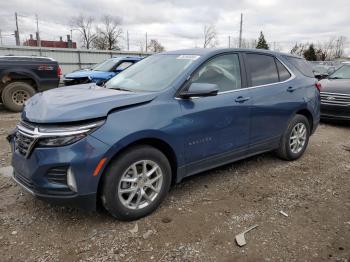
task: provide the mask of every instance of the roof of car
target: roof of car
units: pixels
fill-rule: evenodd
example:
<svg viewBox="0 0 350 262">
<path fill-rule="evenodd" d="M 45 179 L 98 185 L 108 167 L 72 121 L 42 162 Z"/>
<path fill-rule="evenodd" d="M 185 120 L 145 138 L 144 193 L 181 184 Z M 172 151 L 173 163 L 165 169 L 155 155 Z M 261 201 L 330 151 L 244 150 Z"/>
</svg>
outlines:
<svg viewBox="0 0 350 262">
<path fill-rule="evenodd" d="M 36 56 L 21 56 L 7 55 L 3 55 L 5 56 L 0 56 L 0 60 L 4 60 L 19 61 L 34 61 L 32 60 L 39 61 L 56 61 L 53 59 L 48 57 Z"/>
<path fill-rule="evenodd" d="M 124 60 L 129 61 L 127 60 L 132 61 L 138 61 L 143 59 L 143 57 L 137 56 L 114 56 L 116 57 L 112 57 L 111 59 L 116 60 Z"/>
<path fill-rule="evenodd" d="M 301 58 L 301 57 L 291 54 L 278 52 L 269 50 L 261 49 L 255 49 L 235 48 L 196 48 L 192 49 L 187 49 L 172 51 L 170 51 L 162 53 L 163 54 L 186 55 L 201 55 L 199 56 L 213 55 L 226 52 L 238 51 L 255 52 L 271 54 L 293 56 L 291 57 Z"/>
</svg>

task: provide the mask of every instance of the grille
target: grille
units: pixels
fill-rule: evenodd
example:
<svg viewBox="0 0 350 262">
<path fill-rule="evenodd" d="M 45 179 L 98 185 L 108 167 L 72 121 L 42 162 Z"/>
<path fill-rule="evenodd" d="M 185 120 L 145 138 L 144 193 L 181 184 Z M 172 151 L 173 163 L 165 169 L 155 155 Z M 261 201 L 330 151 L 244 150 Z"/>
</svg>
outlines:
<svg viewBox="0 0 350 262">
<path fill-rule="evenodd" d="M 56 183 L 62 184 L 66 185 L 67 183 L 67 167 L 55 167 L 57 168 L 52 168 L 48 170 L 46 175 L 48 180 L 51 182 Z"/>
<path fill-rule="evenodd" d="M 350 94 L 344 94 L 334 93 L 322 92 L 320 93 L 321 97 L 321 103 L 324 104 L 334 105 L 341 106 L 350 106 Z"/>
<path fill-rule="evenodd" d="M 17 131 L 15 135 L 15 150 L 25 157 L 29 157 L 31 151 L 35 144 L 36 140 L 36 139 L 30 136 L 25 134 L 20 131 Z"/>
</svg>

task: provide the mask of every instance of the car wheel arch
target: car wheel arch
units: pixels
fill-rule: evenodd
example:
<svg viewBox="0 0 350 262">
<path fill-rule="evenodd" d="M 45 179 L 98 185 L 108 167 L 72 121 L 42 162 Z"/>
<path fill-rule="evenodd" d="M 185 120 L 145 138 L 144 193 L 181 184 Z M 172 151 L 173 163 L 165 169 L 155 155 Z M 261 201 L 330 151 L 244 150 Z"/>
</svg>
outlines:
<svg viewBox="0 0 350 262">
<path fill-rule="evenodd" d="M 304 116 L 308 119 L 310 126 L 310 132 L 312 132 L 314 123 L 313 118 L 313 116 L 311 112 L 307 109 L 300 109 L 302 110 L 298 110 L 295 114 L 303 115 Z"/>
<path fill-rule="evenodd" d="M 21 82 L 25 82 L 33 86 L 33 88 L 38 92 L 39 82 L 36 76 L 30 72 L 25 71 L 21 70 L 8 70 L 4 72 L 3 72 L 0 78 L 3 88 L 8 84 L 12 82 L 16 82 L 17 81 Z"/>
<path fill-rule="evenodd" d="M 169 161 L 171 167 L 172 173 L 172 184 L 175 184 L 177 180 L 177 175 L 178 161 L 174 149 L 170 145 L 170 144 L 163 140 L 158 138 L 141 138 L 137 140 L 129 143 L 130 144 L 125 145 L 115 152 L 111 153 L 111 157 L 109 157 L 106 163 L 99 173 L 104 174 L 104 172 L 113 161 L 121 154 L 127 150 L 132 147 L 138 146 L 145 145 L 151 146 L 159 150 L 166 156 Z M 104 177 L 105 176 L 101 175 L 98 182 L 97 193 L 97 200 L 100 201 L 100 196 L 101 196 Z"/>
</svg>

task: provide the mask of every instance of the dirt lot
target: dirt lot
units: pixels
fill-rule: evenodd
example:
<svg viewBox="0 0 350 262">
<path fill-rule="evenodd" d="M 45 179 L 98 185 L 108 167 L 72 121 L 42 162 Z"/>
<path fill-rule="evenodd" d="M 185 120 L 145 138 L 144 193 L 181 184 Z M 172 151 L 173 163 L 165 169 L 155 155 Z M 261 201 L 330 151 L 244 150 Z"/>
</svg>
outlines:
<svg viewBox="0 0 350 262">
<path fill-rule="evenodd" d="M 278 159 L 272 154 L 265 154 L 216 169 L 187 179 L 172 189 L 167 199 L 157 211 L 149 217 L 130 223 L 116 221 L 104 212 L 92 213 L 61 207 L 52 206 L 29 195 L 7 177 L 0 175 L 0 245 L 1 261 L 198 261 L 350 261 L 350 152 L 344 149 L 344 145 L 350 146 L 350 126 L 322 124 L 312 138 L 307 152 L 299 161 L 287 162 Z M 9 148 L 5 140 L 6 133 L 15 125 L 19 118 L 19 114 L 10 114 L 0 107 L 0 166 L 10 166 Z M 259 226 L 246 235 L 247 245 L 239 248 L 234 241 L 234 236 L 255 223 Z M 278 212 L 282 210 L 290 216 L 286 217 Z"/>
</svg>

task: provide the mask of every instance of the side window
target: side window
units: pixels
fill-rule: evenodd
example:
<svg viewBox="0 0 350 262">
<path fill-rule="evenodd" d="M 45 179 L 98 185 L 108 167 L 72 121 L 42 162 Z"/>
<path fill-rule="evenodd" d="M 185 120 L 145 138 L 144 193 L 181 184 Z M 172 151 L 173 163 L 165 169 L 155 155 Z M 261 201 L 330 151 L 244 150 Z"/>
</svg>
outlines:
<svg viewBox="0 0 350 262">
<path fill-rule="evenodd" d="M 123 62 L 117 66 L 116 70 L 119 71 L 125 70 L 127 68 L 133 64 L 133 62 L 129 61 L 125 61 Z"/>
<path fill-rule="evenodd" d="M 302 58 L 286 56 L 284 56 L 292 65 L 304 75 L 308 77 L 314 78 L 315 77 L 313 72 L 312 69 L 311 63 Z"/>
<path fill-rule="evenodd" d="M 284 65 L 277 59 L 274 61 L 276 61 L 277 69 L 278 67 L 279 79 L 280 81 L 284 81 L 290 78 L 291 76 L 290 72 L 286 69 Z"/>
<path fill-rule="evenodd" d="M 190 83 L 202 83 L 217 84 L 220 92 L 228 91 L 242 88 L 241 87 L 241 75 L 240 68 L 239 59 L 237 54 L 228 54 L 224 55 L 221 55 L 210 60 L 200 67 L 193 76 Z"/>
<path fill-rule="evenodd" d="M 266 55 L 258 54 L 247 54 L 246 56 L 247 64 L 249 68 L 250 71 L 251 85 L 254 86 L 269 84 L 279 82 L 278 74 L 276 66 L 274 59 L 274 57 Z"/>
</svg>

